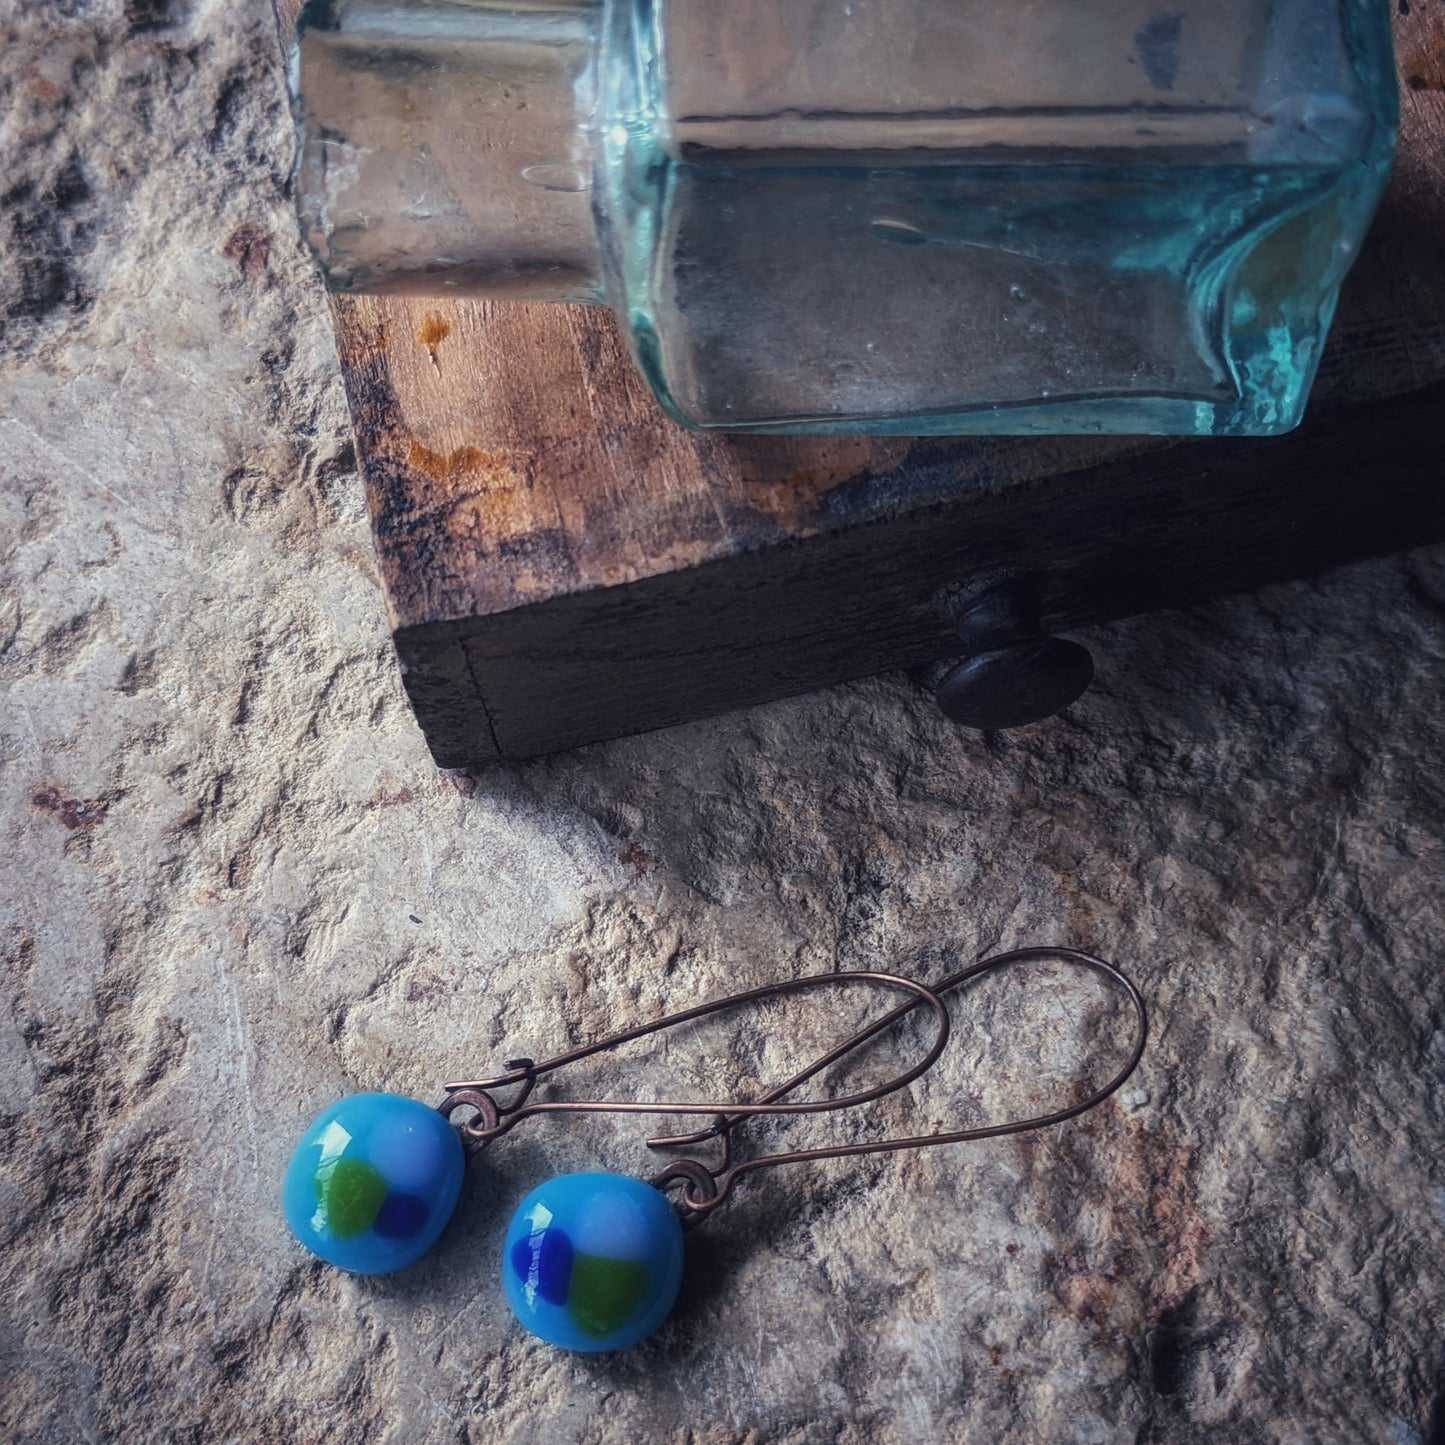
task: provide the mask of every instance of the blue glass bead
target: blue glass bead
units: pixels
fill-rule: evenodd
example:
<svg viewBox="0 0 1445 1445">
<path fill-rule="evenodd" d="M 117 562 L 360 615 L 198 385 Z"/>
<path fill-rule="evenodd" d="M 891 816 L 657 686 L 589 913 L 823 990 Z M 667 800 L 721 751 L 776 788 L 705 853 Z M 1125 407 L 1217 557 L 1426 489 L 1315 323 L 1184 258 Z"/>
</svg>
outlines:
<svg viewBox="0 0 1445 1445">
<path fill-rule="evenodd" d="M 598 1352 L 629 1347 L 651 1334 L 670 1313 L 679 1289 L 683 1264 L 683 1236 L 677 1215 L 661 1193 L 640 1180 L 609 1173 L 591 1172 L 559 1176 L 530 1191 L 514 1213 L 504 1241 L 502 1271 L 507 1300 L 517 1318 L 533 1333 L 549 1343 L 575 1351 Z"/>
<path fill-rule="evenodd" d="M 346 1097 L 323 1112 L 308 1129 L 293 1154 L 283 1184 L 282 1199 L 286 1220 L 299 1240 L 325 1261 L 356 1274 L 384 1273 L 412 1264 L 433 1245 L 456 1207 L 466 1158 L 458 1134 L 437 1110 L 412 1099 L 386 1093 L 364 1093 Z"/>
</svg>

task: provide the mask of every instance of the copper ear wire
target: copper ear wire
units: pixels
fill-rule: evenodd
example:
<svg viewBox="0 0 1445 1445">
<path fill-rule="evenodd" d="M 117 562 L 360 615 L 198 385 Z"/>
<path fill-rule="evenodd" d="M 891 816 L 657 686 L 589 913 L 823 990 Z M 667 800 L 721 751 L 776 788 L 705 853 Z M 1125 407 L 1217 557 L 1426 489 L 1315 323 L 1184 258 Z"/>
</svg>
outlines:
<svg viewBox="0 0 1445 1445">
<path fill-rule="evenodd" d="M 449 1118 L 465 1105 L 477 1110 L 475 1117 L 459 1127 L 464 1142 L 470 1153 L 479 1151 L 527 1118 L 542 1113 L 629 1113 L 720 1116 L 734 1121 L 755 1114 L 809 1114 L 859 1106 L 905 1087 L 930 1069 L 948 1043 L 951 1027 L 947 1008 L 931 989 L 911 979 L 882 972 L 852 971 L 804 976 L 720 998 L 566 1052 L 538 1064 L 528 1058 L 509 1061 L 506 1073 L 479 1081 L 456 1081 L 446 1084 L 447 1097 L 438 1108 Z M 921 1061 L 880 1086 L 839 1098 L 788 1104 L 773 1103 L 632 1101 L 610 1100 L 560 1100 L 527 1102 L 539 1079 L 577 1062 L 691 1021 L 760 1000 L 824 987 L 858 984 L 915 994 L 903 1012 L 927 1004 L 935 1013 L 939 1034 Z M 504 1105 L 491 1098 L 491 1091 L 517 1085 L 520 1092 Z M 872 1027 L 848 1039 L 833 1055 L 841 1056 L 874 1031 Z M 792 1088 L 827 1064 L 821 1061 L 783 1087 Z"/>
<path fill-rule="evenodd" d="M 1003 1136 L 1049 1127 L 1080 1115 L 1105 1100 L 1126 1082 L 1137 1066 L 1148 1040 L 1147 1008 L 1137 988 L 1114 964 L 1080 950 L 1057 946 L 1038 946 L 1009 951 L 978 962 L 929 987 L 897 975 L 865 971 L 830 973 L 779 982 L 712 1001 L 567 1052 L 539 1064 L 523 1059 L 509 1062 L 506 1073 L 487 1080 L 453 1082 L 440 1109 L 449 1118 L 462 1107 L 472 1107 L 477 1115 L 459 1128 L 469 1152 L 478 1152 L 529 1115 L 545 1113 L 591 1113 L 714 1114 L 713 1125 L 686 1135 L 660 1135 L 648 1141 L 652 1148 L 674 1149 L 722 1138 L 722 1158 L 711 1167 L 695 1159 L 676 1159 L 648 1182 L 660 1190 L 681 1189 L 675 1204 L 686 1226 L 696 1223 L 724 1202 L 739 1179 L 752 1172 L 785 1164 L 882 1153 Z M 993 971 L 1022 963 L 1045 960 L 1061 961 L 1093 971 L 1124 992 L 1132 1007 L 1137 1027 L 1134 1044 L 1123 1066 L 1103 1085 L 1078 1102 L 1058 1110 L 1003 1123 L 894 1139 L 786 1151 L 732 1163 L 732 1129 L 750 1117 L 821 1113 L 859 1106 L 897 1091 L 925 1074 L 950 1040 L 951 1022 L 941 995 Z M 527 1103 L 539 1079 L 572 1063 L 672 1027 L 743 1004 L 823 986 L 856 983 L 911 992 L 916 996 L 852 1035 L 753 1103 L 564 1100 Z M 934 1010 L 940 1030 L 924 1060 L 880 1086 L 843 1097 L 799 1103 L 779 1102 L 791 1092 L 925 1003 Z M 518 1095 L 499 1105 L 490 1091 L 519 1085 Z"/>
<path fill-rule="evenodd" d="M 786 1151 L 732 1164 L 730 1147 L 731 1129 L 744 1118 L 736 1110 L 720 1116 L 712 1126 L 685 1136 L 660 1136 L 647 1142 L 653 1148 L 679 1148 L 722 1136 L 724 1145 L 722 1160 L 711 1169 L 695 1160 L 676 1160 L 648 1182 L 656 1187 L 683 1186 L 678 1205 L 685 1224 L 695 1223 L 723 1203 L 739 1178 L 758 1170 L 791 1163 L 883 1153 L 1004 1136 L 1046 1128 L 1078 1116 L 1104 1101 L 1124 1084 L 1136 1069 L 1148 1041 L 1147 1006 L 1135 985 L 1114 964 L 1080 950 L 1056 946 L 1037 946 L 1009 951 L 975 963 L 932 986 L 931 992 L 938 997 L 997 969 L 1031 961 L 1061 960 L 1099 973 L 1124 992 L 1132 1007 L 1137 1027 L 1133 1047 L 1121 1068 L 1103 1085 L 1078 1102 L 1058 1110 L 1004 1123 L 895 1139 Z M 917 1000 L 902 1005 L 859 1032 L 758 1101 L 764 1106 L 812 1077 L 850 1051 L 861 1046 L 917 1007 Z"/>
</svg>

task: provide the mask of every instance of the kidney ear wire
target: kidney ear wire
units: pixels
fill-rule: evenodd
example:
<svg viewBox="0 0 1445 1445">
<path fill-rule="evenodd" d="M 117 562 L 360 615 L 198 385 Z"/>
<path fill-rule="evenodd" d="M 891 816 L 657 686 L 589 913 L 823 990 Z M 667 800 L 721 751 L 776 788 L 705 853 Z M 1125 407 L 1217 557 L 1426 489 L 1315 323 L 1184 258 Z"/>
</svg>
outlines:
<svg viewBox="0 0 1445 1445">
<path fill-rule="evenodd" d="M 928 1071 L 946 1048 L 952 1028 L 947 1008 L 934 990 L 907 977 L 874 971 L 850 971 L 805 976 L 718 998 L 568 1051 L 539 1063 L 524 1058 L 508 1061 L 505 1072 L 489 1079 L 450 1082 L 440 1111 L 450 1119 L 465 1106 L 474 1109 L 474 1117 L 457 1126 L 467 1151 L 474 1155 L 527 1118 L 543 1114 L 607 1114 L 716 1115 L 720 1122 L 711 1130 L 672 1141 L 679 1144 L 713 1136 L 724 1119 L 728 1127 L 751 1116 L 823 1113 L 860 1106 L 905 1087 Z M 911 993 L 914 997 L 888 1015 L 887 1023 L 925 1004 L 932 1010 L 938 1031 L 929 1049 L 916 1064 L 878 1087 L 832 1099 L 789 1103 L 778 1102 L 784 1095 L 874 1035 L 884 1024 L 872 1024 L 754 1103 L 738 1101 L 652 1101 L 564 1099 L 529 1102 L 534 1089 L 542 1079 L 582 1060 L 699 1019 L 771 998 L 834 987 L 861 986 Z M 493 1098 L 493 1091 L 515 1086 L 519 1092 L 504 1103 Z M 651 1143 L 665 1148 L 666 1136 Z"/>
<path fill-rule="evenodd" d="M 736 1183 L 750 1173 L 787 1164 L 902 1151 L 1022 1133 L 1060 1124 L 1097 1106 L 1120 1088 L 1137 1068 L 1148 1039 L 1146 1003 L 1133 982 L 1111 962 L 1077 949 L 1049 945 L 1017 949 L 986 958 L 929 986 L 899 975 L 873 971 L 837 972 L 787 980 L 716 999 L 538 1062 L 527 1059 L 509 1061 L 505 1072 L 490 1079 L 451 1082 L 439 1111 L 449 1119 L 468 1106 L 474 1116 L 457 1127 L 469 1155 L 478 1153 L 526 1118 L 541 1114 L 630 1113 L 679 1116 L 713 1115 L 713 1124 L 689 1134 L 656 1136 L 647 1143 L 656 1150 L 677 1150 L 721 1138 L 720 1158 L 708 1165 L 697 1159 L 675 1159 L 647 1183 L 671 1194 L 684 1225 L 694 1225 L 726 1201 Z M 1072 1104 L 1039 1114 L 980 1126 L 891 1139 L 792 1150 L 732 1161 L 733 1130 L 752 1117 L 831 1113 L 860 1107 L 900 1090 L 924 1075 L 945 1051 L 952 1030 L 943 996 L 995 971 L 1038 962 L 1056 962 L 1095 973 L 1126 998 L 1134 1016 L 1133 1042 L 1125 1061 L 1108 1080 Z M 729 1009 L 795 993 L 860 985 L 913 995 L 753 1101 L 531 1100 L 541 1079 L 589 1057 Z M 787 1095 L 921 1007 L 932 1010 L 937 1031 L 929 1049 L 917 1063 L 874 1088 L 834 1098 L 785 1103 Z M 515 1087 L 517 1092 L 503 1103 L 493 1097 L 494 1091 Z"/>
</svg>

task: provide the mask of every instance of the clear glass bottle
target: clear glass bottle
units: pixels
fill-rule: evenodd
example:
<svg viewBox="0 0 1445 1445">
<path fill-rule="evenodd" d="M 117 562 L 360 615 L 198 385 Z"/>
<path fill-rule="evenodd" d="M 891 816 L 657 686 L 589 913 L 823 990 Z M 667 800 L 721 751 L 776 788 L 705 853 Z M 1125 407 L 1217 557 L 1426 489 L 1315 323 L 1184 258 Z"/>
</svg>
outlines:
<svg viewBox="0 0 1445 1445">
<path fill-rule="evenodd" d="M 1283 432 L 1299 422 L 1341 283 L 1382 192 L 1395 139 L 1396 87 L 1386 0 L 1013 0 L 365 0 L 312 0 L 303 13 L 292 77 L 301 143 L 298 191 L 304 229 L 332 288 L 603 303 L 615 309 L 636 362 L 670 415 L 690 426 L 748 431 L 917 434 L 1079 432 L 1240 435 Z"/>
</svg>

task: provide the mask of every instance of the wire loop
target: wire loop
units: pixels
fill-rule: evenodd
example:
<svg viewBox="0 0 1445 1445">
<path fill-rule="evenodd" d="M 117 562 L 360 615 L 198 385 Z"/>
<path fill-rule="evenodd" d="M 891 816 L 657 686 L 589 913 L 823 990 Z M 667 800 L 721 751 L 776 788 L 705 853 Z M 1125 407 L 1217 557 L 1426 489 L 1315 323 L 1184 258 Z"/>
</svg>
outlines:
<svg viewBox="0 0 1445 1445">
<path fill-rule="evenodd" d="M 930 987 L 899 975 L 869 971 L 829 973 L 788 980 L 711 1001 L 559 1055 L 540 1064 L 526 1059 L 510 1061 L 505 1073 L 488 1080 L 452 1082 L 440 1110 L 449 1118 L 464 1106 L 477 1111 L 459 1130 L 469 1153 L 477 1153 L 528 1116 L 546 1113 L 632 1113 L 715 1116 L 712 1125 L 688 1134 L 657 1136 L 647 1142 L 654 1149 L 679 1149 L 721 1138 L 721 1158 L 710 1166 L 697 1159 L 674 1159 L 648 1182 L 664 1192 L 680 1191 L 674 1201 L 685 1225 L 695 1224 L 725 1202 L 739 1179 L 759 1170 L 790 1163 L 890 1152 L 1010 1135 L 1048 1127 L 1075 1117 L 1103 1102 L 1126 1082 L 1141 1059 L 1148 1037 L 1147 1009 L 1138 988 L 1112 963 L 1077 949 L 1048 945 L 1018 949 L 985 958 Z M 941 996 L 985 974 L 1019 964 L 1040 961 L 1060 961 L 1098 974 L 1124 994 L 1134 1011 L 1135 1039 L 1125 1062 L 1106 1083 L 1072 1105 L 1045 1113 L 989 1125 L 883 1140 L 786 1151 L 732 1162 L 732 1130 L 750 1117 L 822 1113 L 857 1107 L 896 1092 L 928 1072 L 948 1043 L 952 1022 Z M 605 1100 L 528 1101 L 539 1079 L 580 1060 L 695 1019 L 760 1000 L 827 986 L 861 984 L 911 993 L 913 997 L 857 1032 L 754 1102 L 656 1102 Z M 933 1009 L 939 1032 L 922 1061 L 877 1087 L 837 1098 L 803 1102 L 782 1102 L 789 1093 L 923 1005 Z M 497 1103 L 490 1091 L 515 1086 L 519 1092 L 505 1104 Z"/>
<path fill-rule="evenodd" d="M 808 1114 L 857 1107 L 905 1087 L 930 1069 L 948 1044 L 951 1025 L 946 1005 L 929 987 L 902 976 L 872 971 L 851 971 L 806 976 L 723 997 L 560 1054 L 539 1064 L 525 1059 L 510 1062 L 504 1074 L 483 1080 L 449 1082 L 441 1110 L 448 1117 L 465 1104 L 478 1109 L 477 1117 L 460 1127 L 467 1146 L 473 1153 L 507 1133 L 525 1118 L 544 1113 L 633 1113 L 687 1115 L 710 1114 L 735 1121 L 752 1114 Z M 527 1100 L 539 1079 L 586 1058 L 691 1021 L 760 1000 L 826 987 L 860 984 L 914 994 L 904 1013 L 925 1004 L 933 1010 L 939 1033 L 921 1061 L 877 1087 L 834 1099 L 782 1104 L 771 1101 L 780 1095 L 776 1089 L 761 1102 L 701 1101 L 551 1100 L 531 1103 Z M 490 1098 L 491 1090 L 520 1085 L 519 1095 L 504 1105 Z M 781 1087 L 785 1092 L 827 1065 L 822 1061 Z M 857 1034 L 827 1057 L 841 1056 L 861 1041 Z M 491 1110 L 482 1109 L 475 1101 L 487 1097 Z"/>
</svg>

